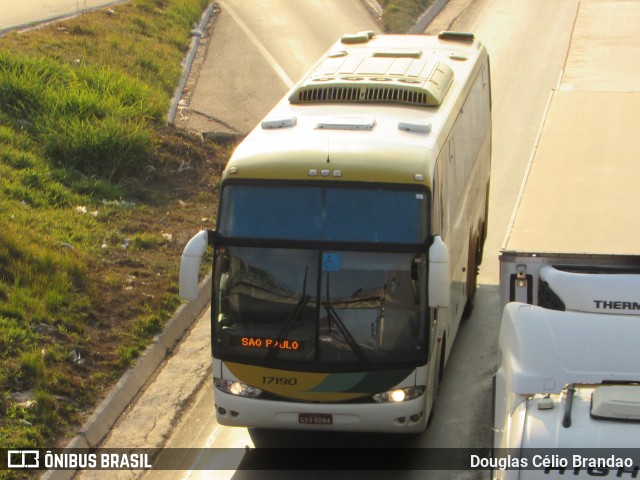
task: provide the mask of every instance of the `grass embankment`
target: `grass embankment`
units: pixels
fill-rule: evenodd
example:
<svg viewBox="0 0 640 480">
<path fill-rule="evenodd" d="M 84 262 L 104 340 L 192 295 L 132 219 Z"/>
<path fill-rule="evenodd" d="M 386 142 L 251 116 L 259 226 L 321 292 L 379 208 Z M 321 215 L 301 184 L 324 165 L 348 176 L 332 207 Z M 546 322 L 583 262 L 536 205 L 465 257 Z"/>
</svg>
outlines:
<svg viewBox="0 0 640 480">
<path fill-rule="evenodd" d="M 23 33 L 12 33 L 0 39 L 0 448 L 55 446 L 70 433 L 69 428 L 82 420 L 80 413 L 91 408 L 160 330 L 179 303 L 176 284 L 180 251 L 189 236 L 213 217 L 215 196 L 213 182 L 226 153 L 164 125 L 169 102 L 181 74 L 181 61 L 189 47 L 191 30 L 209 1 L 205 0 L 137 0 Z"/>
<path fill-rule="evenodd" d="M 412 27 L 419 17 L 435 0 L 378 0 L 384 11 L 382 18 L 382 26 L 385 32 L 390 33 L 406 33 Z"/>
</svg>

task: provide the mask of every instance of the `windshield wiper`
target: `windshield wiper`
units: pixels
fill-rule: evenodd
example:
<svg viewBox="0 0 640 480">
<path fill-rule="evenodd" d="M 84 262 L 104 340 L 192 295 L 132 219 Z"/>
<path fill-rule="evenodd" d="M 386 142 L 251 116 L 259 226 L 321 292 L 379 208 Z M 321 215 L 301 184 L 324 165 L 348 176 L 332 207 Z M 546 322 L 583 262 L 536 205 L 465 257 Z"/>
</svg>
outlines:
<svg viewBox="0 0 640 480">
<path fill-rule="evenodd" d="M 364 353 L 361 348 L 350 333 L 342 320 L 331 304 L 327 304 L 325 308 L 329 314 L 329 322 L 332 317 L 340 332 L 344 337 L 349 345 L 351 349 L 362 364 L 364 364 L 367 369 L 369 369 L 369 364 Z"/>
<path fill-rule="evenodd" d="M 365 356 L 361 348 L 357 343 L 334 308 L 330 299 L 330 290 L 329 283 L 330 275 L 327 273 L 326 282 L 326 290 L 327 300 L 325 306 L 328 314 L 329 329 L 330 327 L 332 317 L 339 330 L 360 362 L 369 368 L 369 365 Z"/>
<path fill-rule="evenodd" d="M 303 283 L 303 289 L 301 297 L 290 314 L 285 321 L 283 326 L 275 339 L 278 344 L 284 339 L 284 336 L 288 334 L 301 312 L 303 311 L 311 297 L 306 294 L 308 267 L 306 267 Z M 269 363 L 273 361 L 279 349 L 272 347 L 268 352 L 264 363 Z"/>
<path fill-rule="evenodd" d="M 575 393 L 575 384 L 569 384 L 567 390 L 566 400 L 563 417 L 562 424 L 563 428 L 570 428 L 572 421 L 571 417 L 572 409 L 573 398 Z"/>
</svg>

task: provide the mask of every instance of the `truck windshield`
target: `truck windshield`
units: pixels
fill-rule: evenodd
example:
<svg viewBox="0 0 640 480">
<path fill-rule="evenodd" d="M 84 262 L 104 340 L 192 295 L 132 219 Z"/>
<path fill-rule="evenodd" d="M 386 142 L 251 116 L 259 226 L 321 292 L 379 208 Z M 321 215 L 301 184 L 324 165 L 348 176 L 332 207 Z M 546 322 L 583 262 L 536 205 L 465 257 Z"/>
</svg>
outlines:
<svg viewBox="0 0 640 480">
<path fill-rule="evenodd" d="M 427 236 L 427 195 L 423 191 L 394 188 L 357 188 L 326 184 L 319 186 L 244 184 L 232 184 L 224 187 L 218 226 L 220 239 L 250 239 L 241 246 L 223 242 L 216 253 L 214 294 L 213 349 L 217 357 L 264 365 L 286 364 L 298 368 L 356 368 L 360 370 L 404 363 L 418 363 L 426 360 L 426 257 L 420 246 Z M 350 242 L 349 252 L 335 242 Z M 282 240 L 293 242 L 283 249 Z M 381 249 L 380 244 L 390 244 L 392 248 Z M 393 244 L 402 246 L 393 252 Z M 314 242 L 306 248 L 304 241 Z"/>
</svg>

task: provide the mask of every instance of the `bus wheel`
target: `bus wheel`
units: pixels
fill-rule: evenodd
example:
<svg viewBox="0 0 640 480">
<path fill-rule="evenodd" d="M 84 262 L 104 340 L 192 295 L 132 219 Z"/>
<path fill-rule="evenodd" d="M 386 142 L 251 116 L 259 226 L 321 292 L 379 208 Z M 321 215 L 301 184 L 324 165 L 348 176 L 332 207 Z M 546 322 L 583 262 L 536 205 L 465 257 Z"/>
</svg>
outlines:
<svg viewBox="0 0 640 480">
<path fill-rule="evenodd" d="M 432 422 L 435 415 L 435 411 L 436 401 L 435 397 L 434 397 L 429 414 L 429 416 L 427 420 L 427 426 L 430 426 Z"/>
<path fill-rule="evenodd" d="M 446 345 L 446 336 L 443 340 L 439 353 L 437 356 L 438 360 L 438 363 L 435 369 L 433 383 L 431 406 L 429 416 L 427 421 L 427 425 L 431 424 L 435 415 L 436 406 L 437 398 L 443 377 L 444 367 L 444 356 Z"/>
<path fill-rule="evenodd" d="M 482 264 L 483 259 L 484 247 L 486 240 L 487 231 L 486 230 L 486 225 L 484 221 L 479 234 L 478 240 L 476 246 L 476 263 L 478 266 Z"/>
<path fill-rule="evenodd" d="M 439 362 L 437 374 L 437 381 L 438 391 L 444 375 L 444 369 L 446 349 L 446 335 L 443 335 L 443 339 L 439 357 Z"/>
<path fill-rule="evenodd" d="M 464 319 L 469 317 L 473 309 L 475 296 L 477 288 L 478 262 L 478 255 L 479 251 L 478 249 L 480 242 L 477 236 L 471 235 L 468 255 L 467 278 L 466 286 L 467 298 L 462 317 Z"/>
</svg>

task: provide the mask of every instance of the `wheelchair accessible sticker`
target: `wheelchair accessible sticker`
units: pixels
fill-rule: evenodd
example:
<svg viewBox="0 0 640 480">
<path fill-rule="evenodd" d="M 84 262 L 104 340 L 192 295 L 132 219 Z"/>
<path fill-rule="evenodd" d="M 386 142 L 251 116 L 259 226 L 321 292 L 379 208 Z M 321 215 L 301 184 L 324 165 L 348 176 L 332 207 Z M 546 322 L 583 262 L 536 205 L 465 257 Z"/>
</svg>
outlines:
<svg viewBox="0 0 640 480">
<path fill-rule="evenodd" d="M 337 253 L 323 253 L 322 262 L 322 270 L 329 272 L 336 272 L 340 271 L 341 258 L 341 254 Z"/>
</svg>

